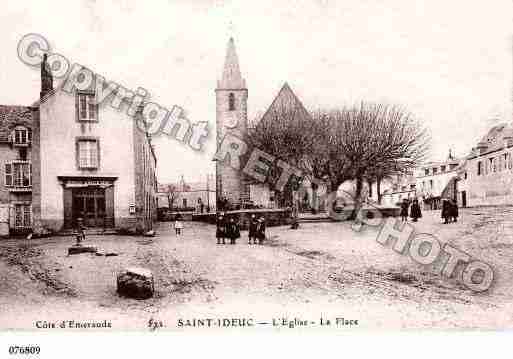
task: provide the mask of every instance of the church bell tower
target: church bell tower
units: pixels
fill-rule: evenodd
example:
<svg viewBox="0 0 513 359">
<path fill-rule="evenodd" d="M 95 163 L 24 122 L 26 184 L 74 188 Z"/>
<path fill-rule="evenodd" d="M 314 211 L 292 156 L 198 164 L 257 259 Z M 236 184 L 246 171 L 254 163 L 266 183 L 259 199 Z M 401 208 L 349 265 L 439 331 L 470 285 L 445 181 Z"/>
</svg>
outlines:
<svg viewBox="0 0 513 359">
<path fill-rule="evenodd" d="M 217 146 L 219 146 L 226 134 L 229 133 L 240 138 L 244 138 L 247 133 L 248 122 L 247 117 L 247 104 L 248 92 L 245 81 L 242 77 L 236 52 L 234 40 L 231 37 L 228 44 L 224 67 L 221 79 L 217 82 L 216 95 L 216 126 L 217 130 L 216 134 Z M 218 161 L 216 164 L 216 195 L 217 199 L 227 198 L 231 204 L 235 204 L 249 198 L 249 185 L 244 184 L 242 172 L 223 164 Z"/>
</svg>

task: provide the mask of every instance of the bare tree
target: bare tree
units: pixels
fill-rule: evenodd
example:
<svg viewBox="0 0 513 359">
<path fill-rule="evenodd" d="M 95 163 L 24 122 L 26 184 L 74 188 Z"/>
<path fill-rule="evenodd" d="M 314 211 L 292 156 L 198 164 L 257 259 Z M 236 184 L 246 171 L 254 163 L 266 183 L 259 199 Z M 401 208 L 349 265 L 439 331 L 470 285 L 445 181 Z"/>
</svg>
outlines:
<svg viewBox="0 0 513 359">
<path fill-rule="evenodd" d="M 364 180 L 374 176 L 382 178 L 391 174 L 406 171 L 424 160 L 428 152 L 430 139 L 426 130 L 414 119 L 413 115 L 400 107 L 362 102 L 359 106 L 334 111 L 330 113 L 333 119 L 333 125 L 336 129 L 337 136 L 341 154 L 347 163 L 348 171 L 356 183 L 356 200 L 361 201 L 361 196 Z"/>
<path fill-rule="evenodd" d="M 300 103 L 290 102 L 292 103 L 282 103 L 271 107 L 264 115 L 261 120 L 252 127 L 249 132 L 248 141 L 251 145 L 276 157 L 275 162 L 271 167 L 267 181 L 271 185 L 277 180 L 280 175 L 280 170 L 276 163 L 280 160 L 303 171 L 304 158 L 314 145 L 314 135 L 311 130 L 312 124 L 312 119 L 310 115 Z M 284 189 L 281 202 L 290 202 L 293 188 L 290 182 Z"/>
<path fill-rule="evenodd" d="M 318 110 L 311 117 L 302 106 L 273 106 L 250 133 L 250 140 L 253 145 L 283 161 L 300 169 L 312 185 L 314 205 L 316 201 L 316 193 L 319 182 L 327 184 L 327 191 L 334 193 L 345 181 L 355 180 L 355 200 L 360 204 L 364 182 L 378 181 L 378 198 L 382 197 L 379 186 L 382 180 L 398 173 L 404 173 L 425 159 L 429 146 L 429 137 L 427 131 L 416 121 L 411 113 L 400 107 L 362 102 L 360 105 L 332 110 Z M 278 174 L 274 165 L 274 171 L 270 177 L 275 178 Z"/>
</svg>

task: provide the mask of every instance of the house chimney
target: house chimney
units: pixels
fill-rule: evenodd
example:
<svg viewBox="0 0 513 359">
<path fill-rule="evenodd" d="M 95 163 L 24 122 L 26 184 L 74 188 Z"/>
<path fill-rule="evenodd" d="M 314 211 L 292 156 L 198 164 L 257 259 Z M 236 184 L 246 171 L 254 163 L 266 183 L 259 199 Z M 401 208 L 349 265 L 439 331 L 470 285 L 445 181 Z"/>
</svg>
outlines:
<svg viewBox="0 0 513 359">
<path fill-rule="evenodd" d="M 51 71 L 47 63 L 47 55 L 46 52 L 43 56 L 43 61 L 41 65 L 41 89 L 40 96 L 41 100 L 46 94 L 53 90 L 53 79 L 51 73 Z"/>
<path fill-rule="evenodd" d="M 483 142 L 479 142 L 476 147 L 477 151 L 478 149 L 479 154 L 483 154 L 486 150 L 488 147 L 487 143 Z"/>
</svg>

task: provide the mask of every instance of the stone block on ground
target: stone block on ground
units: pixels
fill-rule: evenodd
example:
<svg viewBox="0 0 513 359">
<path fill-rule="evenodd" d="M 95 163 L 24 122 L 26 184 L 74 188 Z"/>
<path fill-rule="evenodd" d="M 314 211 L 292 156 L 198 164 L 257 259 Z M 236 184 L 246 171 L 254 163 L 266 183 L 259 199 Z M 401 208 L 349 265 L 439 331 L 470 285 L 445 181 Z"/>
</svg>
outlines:
<svg viewBox="0 0 513 359">
<path fill-rule="evenodd" d="M 97 248 L 94 246 L 74 245 L 68 248 L 68 255 L 71 255 L 85 253 L 95 253 L 97 252 Z"/>
<path fill-rule="evenodd" d="M 153 296 L 154 292 L 154 278 L 152 272 L 147 269 L 139 267 L 131 267 L 125 269 L 118 274 L 117 279 L 117 291 L 119 295 L 126 297 L 137 299 L 147 299 Z"/>
</svg>

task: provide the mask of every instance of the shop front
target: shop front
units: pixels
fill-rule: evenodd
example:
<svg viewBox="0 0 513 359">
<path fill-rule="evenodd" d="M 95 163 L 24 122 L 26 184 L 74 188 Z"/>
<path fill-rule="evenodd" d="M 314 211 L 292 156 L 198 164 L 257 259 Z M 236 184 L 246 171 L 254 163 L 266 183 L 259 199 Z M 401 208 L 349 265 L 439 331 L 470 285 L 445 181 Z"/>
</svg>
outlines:
<svg viewBox="0 0 513 359">
<path fill-rule="evenodd" d="M 114 228 L 114 189 L 116 177 L 103 177 L 99 178 L 95 177 L 58 177 L 63 187 L 64 219 L 64 229 L 70 229 L 75 228 L 79 217 L 83 220 L 84 225 L 89 228 Z"/>
</svg>

